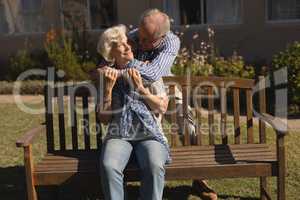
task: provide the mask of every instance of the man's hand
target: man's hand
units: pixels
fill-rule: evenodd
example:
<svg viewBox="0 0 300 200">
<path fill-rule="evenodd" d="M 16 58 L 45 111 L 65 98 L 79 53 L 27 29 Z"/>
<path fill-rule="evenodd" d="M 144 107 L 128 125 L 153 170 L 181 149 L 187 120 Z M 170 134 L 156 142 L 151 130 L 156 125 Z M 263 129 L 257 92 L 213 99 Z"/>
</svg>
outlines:
<svg viewBox="0 0 300 200">
<path fill-rule="evenodd" d="M 137 70 L 133 68 L 129 68 L 127 71 L 130 79 L 132 81 L 133 85 L 136 89 L 137 90 L 142 93 L 142 94 L 146 92 L 146 89 L 144 88 L 142 79 L 140 74 Z"/>
</svg>

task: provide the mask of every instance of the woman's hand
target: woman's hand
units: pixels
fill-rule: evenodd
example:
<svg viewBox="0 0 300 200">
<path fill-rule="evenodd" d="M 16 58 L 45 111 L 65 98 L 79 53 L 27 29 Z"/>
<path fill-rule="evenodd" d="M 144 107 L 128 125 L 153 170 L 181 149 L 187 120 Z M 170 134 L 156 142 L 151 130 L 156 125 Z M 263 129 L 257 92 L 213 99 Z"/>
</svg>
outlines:
<svg viewBox="0 0 300 200">
<path fill-rule="evenodd" d="M 105 89 L 107 92 L 111 92 L 116 82 L 118 75 L 118 71 L 115 69 L 109 67 L 105 67 L 107 68 L 101 69 L 101 75 L 103 75 L 105 85 Z"/>
</svg>

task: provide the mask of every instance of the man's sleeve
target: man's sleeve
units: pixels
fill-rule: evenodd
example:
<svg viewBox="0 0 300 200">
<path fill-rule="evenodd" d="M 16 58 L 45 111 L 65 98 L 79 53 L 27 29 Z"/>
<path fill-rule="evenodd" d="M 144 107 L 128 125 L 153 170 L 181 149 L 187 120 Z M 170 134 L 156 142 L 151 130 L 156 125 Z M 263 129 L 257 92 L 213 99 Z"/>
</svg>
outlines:
<svg viewBox="0 0 300 200">
<path fill-rule="evenodd" d="M 152 83 L 149 88 L 151 93 L 151 94 L 156 95 L 160 97 L 168 97 L 165 87 L 164 83 L 162 78 L 159 79 L 159 80 Z"/>
<path fill-rule="evenodd" d="M 144 78 L 150 81 L 156 81 L 165 76 L 169 75 L 170 71 L 170 70 L 177 55 L 180 47 L 180 42 L 179 38 L 175 36 L 171 39 L 166 41 L 161 52 L 160 52 L 156 58 L 155 58 L 150 62 L 143 62 L 136 59 L 130 62 L 129 66 L 131 67 L 135 67 L 141 74 Z"/>
</svg>

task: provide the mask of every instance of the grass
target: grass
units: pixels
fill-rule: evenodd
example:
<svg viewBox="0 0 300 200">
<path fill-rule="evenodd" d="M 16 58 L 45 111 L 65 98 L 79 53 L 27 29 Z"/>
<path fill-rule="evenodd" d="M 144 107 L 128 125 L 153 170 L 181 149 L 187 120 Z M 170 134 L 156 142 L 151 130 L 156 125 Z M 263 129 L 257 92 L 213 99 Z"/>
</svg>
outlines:
<svg viewBox="0 0 300 200">
<path fill-rule="evenodd" d="M 0 199 L 3 200 L 14 200 L 25 199 L 26 196 L 24 171 L 23 166 L 23 150 L 15 147 L 15 143 L 16 139 L 21 137 L 25 131 L 44 121 L 44 115 L 33 115 L 23 112 L 14 104 L 0 104 L 0 119 L 1 123 L 0 136 Z M 227 179 L 209 180 L 209 184 L 217 191 L 220 199 L 258 199 L 259 195 L 258 178 L 247 179 Z M 287 199 L 292 200 L 299 199 L 300 193 L 300 148 L 299 144 L 300 140 L 300 133 L 293 132 L 286 137 L 287 155 L 288 160 L 287 163 L 288 170 L 287 175 Z M 81 191 L 74 195 L 74 188 L 66 186 L 62 186 L 59 190 L 49 187 L 43 188 L 39 188 L 40 199 L 57 199 L 57 194 L 60 199 L 100 199 L 98 192 L 93 190 L 89 191 Z M 201 199 L 191 191 L 191 181 L 175 181 L 173 182 L 167 182 L 164 193 L 164 199 L 170 200 L 179 199 L 197 200 Z M 42 136 L 37 139 L 33 148 L 35 163 L 39 160 L 45 151 L 45 137 Z M 137 199 L 138 193 L 138 183 L 131 183 L 128 188 L 129 199 Z M 272 196 L 275 197 L 276 182 L 274 178 L 269 178 L 269 184 L 272 192 Z M 275 143 L 273 131 L 268 128 L 267 132 L 268 138 L 268 142 Z M 35 105 L 29 104 L 32 107 L 41 107 L 42 104 Z M 55 143 L 58 144 L 58 139 Z M 57 122 L 56 127 L 57 130 Z"/>
</svg>

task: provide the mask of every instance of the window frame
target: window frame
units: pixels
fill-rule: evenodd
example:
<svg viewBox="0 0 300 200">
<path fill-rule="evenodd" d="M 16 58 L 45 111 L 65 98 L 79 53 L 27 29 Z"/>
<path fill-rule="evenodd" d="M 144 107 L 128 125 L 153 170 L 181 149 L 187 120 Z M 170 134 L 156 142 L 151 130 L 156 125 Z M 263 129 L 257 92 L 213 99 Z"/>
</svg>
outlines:
<svg viewBox="0 0 300 200">
<path fill-rule="evenodd" d="M 65 22 L 64 14 L 63 13 L 64 5 L 63 1 L 65 0 L 59 0 L 59 9 L 60 19 L 61 17 L 60 21 L 62 30 L 66 31 L 70 31 L 64 27 L 66 27 Z M 88 27 L 91 27 L 90 11 L 90 9 L 86 9 L 88 10 L 87 17 L 88 23 Z M 89 7 L 90 4 L 89 3 L 90 0 L 85 0 L 86 2 L 87 7 Z M 92 29 L 88 28 L 86 29 L 89 31 Z"/>
<path fill-rule="evenodd" d="M 45 7 L 46 1 L 47 0 L 40 0 L 41 2 L 41 3 L 40 7 L 36 10 L 35 11 L 31 10 L 27 10 L 23 8 L 23 5 L 21 5 L 21 7 L 20 11 L 19 11 L 23 19 L 23 20 L 27 17 L 31 15 L 42 15 L 42 17 L 46 17 L 43 14 L 43 8 Z M 25 32 L 17 33 L 18 34 L 42 34 L 47 32 L 45 31 L 23 31 Z"/>
<path fill-rule="evenodd" d="M 91 20 L 92 14 L 91 16 L 90 1 L 92 0 L 85 0 L 86 2 L 88 12 L 87 14 L 88 26 L 87 31 L 91 31 L 91 32 L 95 31 L 96 32 L 105 30 L 107 28 L 92 28 L 92 18 Z M 63 30 L 67 31 L 67 29 L 65 29 L 65 24 L 64 17 L 62 12 L 63 8 L 63 1 L 65 0 L 59 0 L 60 10 L 60 16 L 61 26 Z M 111 1 L 115 1 L 114 2 L 113 12 L 116 13 L 116 19 L 114 20 L 118 21 L 117 8 L 116 3 L 118 2 L 114 0 Z"/>
<path fill-rule="evenodd" d="M 29 14 L 40 13 L 44 10 L 43 9 L 45 2 L 45 0 L 40 0 L 41 2 L 40 8 L 37 10 L 36 11 L 24 9 L 23 5 L 21 3 L 21 8 L 20 12 L 23 14 Z"/>
<path fill-rule="evenodd" d="M 230 27 L 234 27 L 242 25 L 244 22 L 244 0 L 237 0 L 240 1 L 240 18 L 239 22 L 233 23 L 210 23 L 194 24 L 188 24 L 184 25 L 184 24 L 177 25 L 173 25 L 171 26 L 175 28 L 179 28 L 188 27 L 194 29 L 198 28 L 202 28 L 210 26 L 224 27 L 228 28 Z M 204 13 L 208 13 L 206 12 L 208 11 L 204 12 L 204 1 L 206 0 L 198 0 L 201 1 L 201 10 L 202 8 L 201 17 L 201 21 L 204 21 L 205 18 Z M 165 12 L 166 8 L 166 3 L 170 0 L 164 0 L 163 9 Z M 179 14 L 180 14 L 180 9 L 179 12 L 178 10 Z M 180 22 L 181 24 L 181 21 Z"/>
<path fill-rule="evenodd" d="M 265 22 L 268 24 L 297 24 L 299 23 L 300 25 L 300 18 L 298 19 L 281 19 L 277 20 L 273 19 L 269 19 L 269 1 L 272 1 L 270 0 L 265 0 Z"/>
<path fill-rule="evenodd" d="M 10 37 L 10 36 L 14 36 L 31 35 L 41 35 L 46 33 L 48 31 L 34 31 L 30 32 L 28 31 L 25 31 L 21 32 L 5 33 L 0 33 L 1 36 Z M 23 10 L 23 7 L 21 6 L 18 12 L 20 13 L 21 17 L 24 17 L 22 16 L 34 13 L 43 13 L 43 8 L 44 8 L 46 4 L 47 6 L 47 1 L 45 0 L 41 0 L 41 6 L 39 10 L 40 11 L 35 11 Z"/>
</svg>

